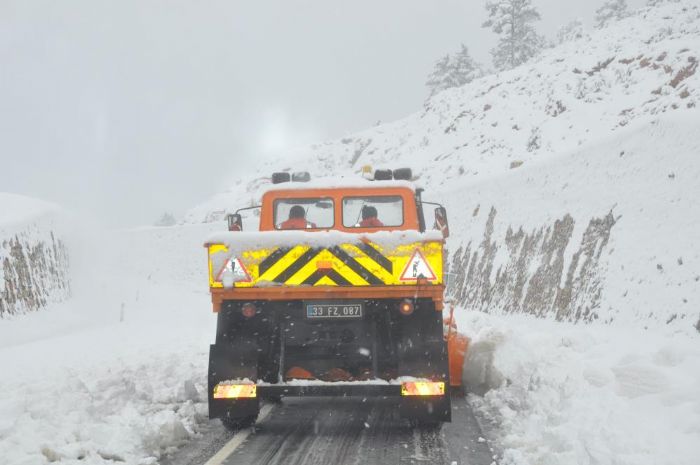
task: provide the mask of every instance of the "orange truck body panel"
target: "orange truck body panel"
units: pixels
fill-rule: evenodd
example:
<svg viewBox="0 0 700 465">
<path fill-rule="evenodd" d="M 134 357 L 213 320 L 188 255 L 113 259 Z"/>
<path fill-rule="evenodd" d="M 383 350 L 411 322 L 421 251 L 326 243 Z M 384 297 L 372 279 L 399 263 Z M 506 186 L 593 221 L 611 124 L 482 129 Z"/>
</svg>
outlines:
<svg viewBox="0 0 700 465">
<path fill-rule="evenodd" d="M 383 196 L 400 196 L 404 203 L 404 221 L 402 225 L 394 227 L 369 228 L 355 227 L 347 227 L 343 225 L 341 209 L 336 209 L 334 226 L 326 228 L 311 228 L 307 231 L 335 230 L 359 234 L 363 233 L 374 232 L 378 230 L 387 231 L 418 230 L 418 224 L 417 211 L 414 191 L 407 187 L 399 186 L 395 187 L 383 187 L 365 188 L 359 187 L 312 189 L 277 189 L 266 192 L 263 196 L 259 231 L 275 231 L 274 200 L 282 198 L 287 199 L 317 197 L 333 199 L 338 206 L 344 197 Z"/>
</svg>

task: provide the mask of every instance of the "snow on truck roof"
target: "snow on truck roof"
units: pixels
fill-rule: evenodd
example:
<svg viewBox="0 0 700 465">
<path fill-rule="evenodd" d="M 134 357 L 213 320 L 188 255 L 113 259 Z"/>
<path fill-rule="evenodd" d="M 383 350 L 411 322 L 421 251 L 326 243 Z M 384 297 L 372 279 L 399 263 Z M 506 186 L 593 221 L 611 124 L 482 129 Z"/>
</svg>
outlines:
<svg viewBox="0 0 700 465">
<path fill-rule="evenodd" d="M 364 238 L 383 247 L 392 248 L 398 245 L 415 242 L 444 241 L 443 235 L 438 231 L 427 231 L 422 233 L 414 230 L 388 231 L 381 231 L 370 233 L 351 233 L 333 230 L 323 231 L 314 231 L 294 230 L 289 231 L 235 232 L 223 232 L 215 233 L 206 238 L 204 245 L 221 244 L 226 245 L 229 250 L 239 253 L 245 250 L 262 249 L 287 244 L 304 245 L 314 247 L 330 247 L 344 243 L 356 243 L 360 237 Z"/>
<path fill-rule="evenodd" d="M 335 178 L 326 178 L 308 181 L 309 182 L 287 182 L 269 185 L 265 187 L 265 192 L 289 190 L 333 189 L 350 189 L 354 188 L 358 189 L 387 188 L 407 188 L 415 192 L 417 187 L 413 182 L 400 180 L 382 181 L 373 181 L 361 178 L 356 178 L 350 179 L 341 177 Z"/>
</svg>

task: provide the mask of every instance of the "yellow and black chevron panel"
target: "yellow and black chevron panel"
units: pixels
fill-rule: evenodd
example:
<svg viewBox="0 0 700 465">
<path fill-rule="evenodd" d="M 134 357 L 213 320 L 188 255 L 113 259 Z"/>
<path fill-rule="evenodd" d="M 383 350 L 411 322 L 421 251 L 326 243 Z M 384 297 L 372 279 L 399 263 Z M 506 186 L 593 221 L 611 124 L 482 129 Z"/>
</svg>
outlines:
<svg viewBox="0 0 700 465">
<path fill-rule="evenodd" d="M 236 279 L 229 279 L 234 287 L 280 286 L 371 286 L 416 284 L 420 277 L 433 284 L 442 284 L 442 243 L 437 241 L 412 243 L 385 247 L 365 241 L 355 243 L 344 243 L 327 247 L 316 247 L 308 245 L 285 246 L 245 251 L 235 258 L 222 243 L 209 245 L 210 286 L 224 287 L 226 273 L 235 274 Z"/>
</svg>

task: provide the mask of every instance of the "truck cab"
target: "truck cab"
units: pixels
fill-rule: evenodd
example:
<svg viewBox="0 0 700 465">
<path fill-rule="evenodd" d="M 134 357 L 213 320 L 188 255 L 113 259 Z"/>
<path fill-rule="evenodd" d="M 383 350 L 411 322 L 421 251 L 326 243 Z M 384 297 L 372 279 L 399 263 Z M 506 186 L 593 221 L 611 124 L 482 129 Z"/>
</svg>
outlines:
<svg viewBox="0 0 700 465">
<path fill-rule="evenodd" d="M 422 191 L 406 179 L 363 180 L 351 181 L 337 180 L 292 182 L 291 177 L 266 189 L 259 206 L 242 208 L 228 217 L 228 232 L 213 235 L 206 242 L 209 258 L 209 281 L 214 311 L 218 313 L 216 342 L 210 348 L 209 379 L 209 417 L 223 419 L 226 424 L 241 425 L 256 417 L 261 397 L 277 398 L 286 396 L 371 395 L 395 397 L 400 414 L 412 420 L 437 423 L 450 420 L 449 387 L 459 381 L 466 343 L 453 356 L 457 362 L 450 363 L 448 351 L 455 347 L 451 320 L 446 335 L 444 321 L 443 245 L 448 231 L 445 208 L 422 201 Z M 242 212 L 259 211 L 257 232 L 244 228 Z M 434 221 L 427 230 L 423 209 L 428 205 L 434 206 Z M 451 366 L 458 364 L 460 373 L 453 377 Z M 286 178 L 276 173 L 272 181 Z"/>
</svg>

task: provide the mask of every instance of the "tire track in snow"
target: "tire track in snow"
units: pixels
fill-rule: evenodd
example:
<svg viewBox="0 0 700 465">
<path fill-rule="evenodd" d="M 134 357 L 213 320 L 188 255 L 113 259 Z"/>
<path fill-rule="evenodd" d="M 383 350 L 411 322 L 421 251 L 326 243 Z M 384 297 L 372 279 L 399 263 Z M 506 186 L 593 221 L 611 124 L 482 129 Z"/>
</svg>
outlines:
<svg viewBox="0 0 700 465">
<path fill-rule="evenodd" d="M 481 433 L 465 399 L 453 399 L 453 423 L 445 424 L 441 430 L 412 427 L 408 421 L 399 417 L 396 399 L 326 398 L 291 398 L 274 407 L 266 418 L 261 418 L 254 428 L 245 430 L 245 437 L 236 440 L 236 444 L 220 465 L 276 465 L 285 464 L 348 465 L 373 464 L 416 465 L 427 464 L 488 465 L 492 463 L 491 453 L 487 444 L 477 442 Z M 224 428 L 217 422 L 212 422 L 211 439 L 204 437 L 201 445 L 193 444 L 189 447 L 210 451 L 210 456 L 198 455 L 198 460 L 185 450 L 180 453 L 182 460 L 175 457 L 164 465 L 201 465 L 218 450 L 206 445 L 208 440 L 222 442 L 219 433 Z"/>
</svg>

